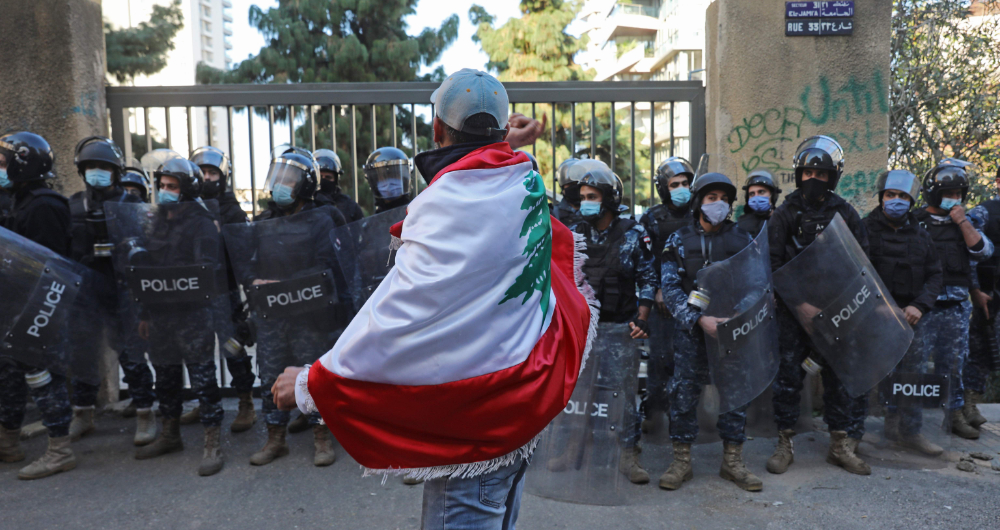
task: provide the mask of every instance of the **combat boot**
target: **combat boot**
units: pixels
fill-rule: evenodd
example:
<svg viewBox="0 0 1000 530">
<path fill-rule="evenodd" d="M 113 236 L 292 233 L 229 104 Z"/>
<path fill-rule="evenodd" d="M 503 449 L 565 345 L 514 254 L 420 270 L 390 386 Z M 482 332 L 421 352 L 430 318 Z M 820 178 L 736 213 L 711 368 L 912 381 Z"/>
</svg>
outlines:
<svg viewBox="0 0 1000 530">
<path fill-rule="evenodd" d="M 289 423 L 287 429 L 289 434 L 297 434 L 305 431 L 309 429 L 309 425 L 308 420 L 305 414 L 300 414 L 296 418 Z"/>
<path fill-rule="evenodd" d="M 720 477 L 733 482 L 739 487 L 747 491 L 756 492 L 762 490 L 762 480 L 749 471 L 744 462 L 742 456 L 742 444 L 724 442 L 724 455 L 720 471 Z"/>
<path fill-rule="evenodd" d="M 951 432 L 963 438 L 973 440 L 980 438 L 980 431 L 971 425 L 970 425 L 962 411 L 963 410 L 955 410 L 950 412 L 950 416 Z"/>
<path fill-rule="evenodd" d="M 550 459 L 547 463 L 547 469 L 551 472 L 563 472 L 575 466 L 578 461 L 584 444 L 578 440 L 573 440 L 566 443 L 564 450 L 559 456 Z"/>
<path fill-rule="evenodd" d="M 791 429 L 779 430 L 779 439 L 774 453 L 768 460 L 766 466 L 767 471 L 773 474 L 781 474 L 785 473 L 794 461 L 794 450 L 792 437 L 797 433 Z"/>
<path fill-rule="evenodd" d="M 314 465 L 318 467 L 328 466 L 334 463 L 336 459 L 336 455 L 332 439 L 332 435 L 329 430 L 325 425 L 316 425 L 313 427 L 315 452 L 314 455 Z"/>
<path fill-rule="evenodd" d="M 634 447 L 624 449 L 619 464 L 619 469 L 633 484 L 645 484 L 649 482 L 650 478 L 648 472 L 643 469 L 639 463 L 638 459 L 639 449 Z"/>
<path fill-rule="evenodd" d="M 982 424 L 987 423 L 986 419 L 977 408 L 977 404 L 982 403 L 983 396 L 977 392 L 966 389 L 965 396 L 965 401 L 962 411 L 968 423 L 974 428 L 979 429 Z"/>
<path fill-rule="evenodd" d="M 129 405 L 124 408 L 121 413 L 122 418 L 129 419 L 137 416 L 137 407 L 133 399 L 129 404 Z"/>
<path fill-rule="evenodd" d="M 904 434 L 900 436 L 897 443 L 901 447 L 913 450 L 921 453 L 925 455 L 934 457 L 939 456 L 944 452 L 943 448 L 931 442 L 921 434 L 916 434 L 908 435 Z"/>
<path fill-rule="evenodd" d="M 136 413 L 137 423 L 135 435 L 133 441 L 134 445 L 139 446 L 145 446 L 153 442 L 156 436 L 155 413 L 150 407 L 145 409 L 137 409 Z"/>
<path fill-rule="evenodd" d="M 887 413 L 884 422 L 883 434 L 886 440 L 893 441 L 898 441 L 900 437 L 900 432 L 899 428 L 900 422 L 900 417 L 898 413 Z"/>
<path fill-rule="evenodd" d="M 135 459 L 140 460 L 153 458 L 166 454 L 183 450 L 183 443 L 180 434 L 180 426 L 179 419 L 163 418 L 161 433 L 152 443 L 138 449 L 135 454 Z"/>
<path fill-rule="evenodd" d="M 69 429 L 69 434 L 71 441 L 75 442 L 80 440 L 84 436 L 94 431 L 95 427 L 94 420 L 95 406 L 90 406 L 82 407 L 72 406 L 73 414 L 71 423 Z"/>
<path fill-rule="evenodd" d="M 211 476 L 221 471 L 224 465 L 224 458 L 222 453 L 220 444 L 221 428 L 218 426 L 206 426 L 204 435 L 205 437 L 203 455 L 198 472 L 200 476 Z"/>
<path fill-rule="evenodd" d="M 18 474 L 18 478 L 24 480 L 32 480 L 47 477 L 57 473 L 74 469 L 77 464 L 74 454 L 70 446 L 71 440 L 69 435 L 57 438 L 48 438 L 48 450 L 37 460 L 21 469 Z"/>
<path fill-rule="evenodd" d="M 193 409 L 181 415 L 179 422 L 180 425 L 188 425 L 195 424 L 200 422 L 200 406 L 195 406 Z"/>
<path fill-rule="evenodd" d="M 231 425 L 231 432 L 236 433 L 243 432 L 249 430 L 256 421 L 256 415 L 251 393 L 240 393 L 239 398 L 238 413 L 234 421 Z"/>
<path fill-rule="evenodd" d="M 685 482 L 693 479 L 693 471 L 691 465 L 691 444 L 677 442 L 673 442 L 673 459 L 668 469 L 659 479 L 659 487 L 663 489 L 672 490 L 677 490 Z"/>
<path fill-rule="evenodd" d="M 262 449 L 251 456 L 250 461 L 252 465 L 259 466 L 268 464 L 277 458 L 289 455 L 289 449 L 285 439 L 286 437 L 286 427 L 283 425 L 267 425 L 268 435 L 267 441 Z"/>
<path fill-rule="evenodd" d="M 20 445 L 20 429 L 10 430 L 0 426 L 0 462 L 9 463 L 19 462 L 25 460 L 26 456 Z"/>
<path fill-rule="evenodd" d="M 860 475 L 871 475 L 871 470 L 869 465 L 855 455 L 848 437 L 846 431 L 830 431 L 831 442 L 826 459 L 828 463 L 841 467 L 849 472 Z"/>
</svg>

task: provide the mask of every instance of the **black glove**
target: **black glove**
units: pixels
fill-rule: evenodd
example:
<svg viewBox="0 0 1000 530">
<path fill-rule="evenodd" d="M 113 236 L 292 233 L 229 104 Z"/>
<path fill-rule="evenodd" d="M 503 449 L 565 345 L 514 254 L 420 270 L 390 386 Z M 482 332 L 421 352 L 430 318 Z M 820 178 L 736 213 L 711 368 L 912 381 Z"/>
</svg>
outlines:
<svg viewBox="0 0 1000 530">
<path fill-rule="evenodd" d="M 256 335 L 255 328 L 249 320 L 244 320 L 237 323 L 235 329 L 235 336 L 240 343 L 244 345 L 244 347 L 251 347 L 255 345 Z"/>
<path fill-rule="evenodd" d="M 646 320 L 639 319 L 637 315 L 629 322 L 634 325 L 648 335 L 650 330 L 648 323 Z"/>
</svg>

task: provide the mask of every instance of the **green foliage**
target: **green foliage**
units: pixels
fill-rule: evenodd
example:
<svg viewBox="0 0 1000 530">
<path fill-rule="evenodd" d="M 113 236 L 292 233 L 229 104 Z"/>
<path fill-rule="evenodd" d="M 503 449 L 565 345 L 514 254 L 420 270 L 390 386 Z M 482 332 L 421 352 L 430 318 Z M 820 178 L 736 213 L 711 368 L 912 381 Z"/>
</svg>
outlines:
<svg viewBox="0 0 1000 530">
<path fill-rule="evenodd" d="M 522 0 L 520 4 L 521 18 L 512 19 L 499 27 L 494 27 L 495 19 L 482 6 L 474 5 L 469 11 L 469 19 L 478 26 L 474 38 L 489 57 L 488 68 L 495 72 L 500 81 L 592 81 L 595 73 L 574 62 L 574 55 L 586 48 L 587 38 L 576 38 L 566 32 L 566 28 L 576 17 L 583 3 L 576 0 Z M 590 156 L 593 144 L 595 157 L 611 165 L 611 105 L 604 103 L 595 106 L 595 120 L 592 124 L 590 104 L 576 106 L 576 128 L 572 127 L 572 110 L 570 104 L 556 104 L 554 121 L 551 104 L 539 104 L 535 106 L 536 117 L 548 116 L 550 127 L 555 126 L 555 141 L 553 145 L 551 130 L 543 134 L 534 147 L 541 174 L 546 182 L 552 183 L 553 168 L 570 157 Z M 630 205 L 631 159 L 630 113 L 625 104 L 617 104 L 615 114 L 616 127 L 614 165 L 616 172 L 626 185 L 625 205 Z M 649 199 L 649 178 L 642 179 L 643 170 L 649 169 L 649 149 L 641 145 L 644 135 L 636 132 L 636 199 L 640 204 Z M 531 116 L 531 105 L 516 105 L 515 110 Z"/>
<path fill-rule="evenodd" d="M 135 27 L 115 29 L 108 23 L 104 23 L 107 59 L 107 72 L 121 83 L 129 82 L 139 75 L 150 75 L 158 72 L 166 66 L 167 54 L 174 49 L 173 39 L 183 26 L 183 14 L 180 0 L 175 0 L 167 6 L 153 5 L 150 20 Z"/>
<path fill-rule="evenodd" d="M 970 161 L 978 166 L 981 176 L 974 184 L 970 198 L 973 203 L 993 195 L 993 174 L 1000 159 L 1000 64 L 1000 16 L 980 18 L 976 16 L 985 11 L 1000 15 L 1000 3 L 996 0 L 894 0 L 892 36 L 892 70 L 890 130 L 890 162 L 893 167 L 908 169 L 920 176 L 942 158 L 955 157 Z"/>
<path fill-rule="evenodd" d="M 446 18 L 438 29 L 426 29 L 416 36 L 407 35 L 404 17 L 414 13 L 417 0 L 280 0 L 278 7 L 265 10 L 253 5 L 249 10 L 249 22 L 264 35 L 266 43 L 257 55 L 249 57 L 229 71 L 221 71 L 202 64 L 197 67 L 198 83 L 283 83 L 431 81 L 443 79 L 444 73 L 440 67 L 430 74 L 418 76 L 419 67 L 433 64 L 457 36 L 459 20 L 457 16 Z M 358 124 L 356 153 L 350 153 L 351 121 L 349 106 L 336 115 L 336 148 L 346 170 L 342 183 L 346 193 L 353 194 L 352 166 L 362 164 L 372 150 L 371 108 L 358 106 L 355 111 Z M 381 106 L 376 109 L 377 146 L 393 145 L 392 112 L 396 114 L 396 135 L 400 148 L 409 143 L 408 153 L 412 156 L 411 115 L 408 109 Z M 316 148 L 331 146 L 330 112 L 327 106 L 315 112 Z M 429 149 L 430 126 L 418 118 L 418 150 Z M 309 147 L 311 132 L 308 119 L 296 131 L 296 145 Z M 367 185 L 359 184 L 359 204 L 369 210 L 373 199 Z M 276 120 L 288 122 L 288 108 L 275 108 Z M 295 115 L 300 123 L 305 109 L 298 107 Z"/>
<path fill-rule="evenodd" d="M 509 287 L 499 305 L 523 295 L 522 305 L 527 302 L 535 291 L 542 293 L 540 307 L 543 314 L 548 314 L 551 291 L 551 265 L 552 243 L 550 214 L 543 181 L 538 173 L 531 171 L 523 182 L 528 192 L 519 209 L 529 211 L 518 237 L 528 237 L 525 247 L 521 255 L 528 255 L 528 261 L 516 279 L 514 284 Z"/>
</svg>

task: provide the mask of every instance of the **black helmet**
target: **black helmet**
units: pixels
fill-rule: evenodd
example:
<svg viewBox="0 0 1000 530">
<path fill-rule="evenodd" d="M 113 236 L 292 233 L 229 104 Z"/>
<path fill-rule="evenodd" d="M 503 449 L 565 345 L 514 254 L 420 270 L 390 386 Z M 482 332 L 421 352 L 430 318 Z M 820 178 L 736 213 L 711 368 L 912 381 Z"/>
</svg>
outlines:
<svg viewBox="0 0 1000 530">
<path fill-rule="evenodd" d="M 343 172 L 343 168 L 339 157 L 334 150 L 321 149 L 314 152 L 313 156 L 319 166 L 319 172 L 331 172 L 335 174 L 338 181 Z"/>
<path fill-rule="evenodd" d="M 120 175 L 125 166 L 124 156 L 120 148 L 111 139 L 101 136 L 91 136 L 80 141 L 75 148 L 74 165 L 77 165 L 79 176 L 84 177 L 83 163 L 91 161 L 103 162 L 111 165 L 114 167 L 116 175 Z"/>
<path fill-rule="evenodd" d="M 695 171 L 689 162 L 685 158 L 673 156 L 666 159 L 657 167 L 655 178 L 655 184 L 658 195 L 663 203 L 671 203 L 670 198 L 670 191 L 668 185 L 670 179 L 676 176 L 682 175 L 686 175 L 690 186 L 695 175 Z"/>
<path fill-rule="evenodd" d="M 290 188 L 291 205 L 312 199 L 317 189 L 319 177 L 318 172 L 318 164 L 309 151 L 301 148 L 284 146 L 275 150 L 264 185 L 265 190 L 271 192 L 273 197 L 275 188 L 280 185 Z"/>
<path fill-rule="evenodd" d="M 162 177 L 166 176 L 175 178 L 179 181 L 180 189 L 180 201 L 191 201 L 200 198 L 204 182 L 204 177 L 199 166 L 179 156 L 176 158 L 172 158 L 163 163 L 153 174 L 156 187 L 158 188 Z"/>
<path fill-rule="evenodd" d="M 691 186 L 692 196 L 692 212 L 695 219 L 699 219 L 702 203 L 706 194 L 711 191 L 716 190 L 723 190 L 727 195 L 727 200 L 731 207 L 736 198 L 737 190 L 735 186 L 728 177 L 720 173 L 707 173 L 697 178 Z"/>
<path fill-rule="evenodd" d="M 579 183 L 579 173 L 570 173 L 569 170 L 571 166 L 580 160 L 576 158 L 569 158 L 561 163 L 558 167 L 557 172 L 558 178 L 558 182 L 561 191 L 565 194 L 568 187 L 577 186 Z"/>
<path fill-rule="evenodd" d="M 925 174 L 921 190 L 927 203 L 932 206 L 939 207 L 942 199 L 942 190 L 958 189 L 962 190 L 962 202 L 966 200 L 970 181 L 969 168 L 972 164 L 968 162 L 952 158 L 946 158 Z"/>
<path fill-rule="evenodd" d="M 805 139 L 797 148 L 793 160 L 796 187 L 800 187 L 802 182 L 801 178 L 804 168 L 811 168 L 825 170 L 830 173 L 829 190 L 835 190 L 843 171 L 844 163 L 844 152 L 839 143 L 831 137 L 820 135 Z"/>
<path fill-rule="evenodd" d="M 758 169 L 753 171 L 749 174 L 745 184 L 742 188 L 745 192 L 745 202 L 749 202 L 749 187 L 756 185 L 767 187 L 771 192 L 771 204 L 775 205 L 778 197 L 781 193 L 781 189 L 774 181 L 773 175 L 768 171 L 764 169 Z"/>
<path fill-rule="evenodd" d="M 8 179 L 12 182 L 23 182 L 53 178 L 52 170 L 54 161 L 54 155 L 47 141 L 39 135 L 27 131 L 13 133 L 0 137 L 0 153 L 6 158 Z"/>
<path fill-rule="evenodd" d="M 206 179 L 202 193 L 205 198 L 215 198 L 226 190 L 227 182 L 230 176 L 231 164 L 226 154 L 218 148 L 210 146 L 205 146 L 197 149 L 191 154 L 190 161 L 201 168 L 203 166 L 208 166 L 217 169 L 221 174 L 218 181 L 209 181 Z"/>
<path fill-rule="evenodd" d="M 876 184 L 876 189 L 880 206 L 883 201 L 883 192 L 887 190 L 894 190 L 907 193 L 911 198 L 911 205 L 915 204 L 917 198 L 921 188 L 921 184 L 916 175 L 909 171 L 905 170 L 891 170 L 882 172 L 877 179 Z"/>
<path fill-rule="evenodd" d="M 141 197 L 144 202 L 148 202 L 150 179 L 147 173 L 137 163 L 124 168 L 124 170 L 120 178 L 120 182 L 123 187 L 133 187 L 141 191 Z"/>
<path fill-rule="evenodd" d="M 572 172 L 579 175 L 579 186 L 589 186 L 599 189 L 602 194 L 602 212 L 610 211 L 617 215 L 622 199 L 624 187 L 620 178 L 612 172 L 606 164 L 598 160 L 584 159 L 578 161 L 572 165 Z"/>
<path fill-rule="evenodd" d="M 383 147 L 377 149 L 370 154 L 363 168 L 365 177 L 376 199 L 387 200 L 395 199 L 408 194 L 410 190 L 411 180 L 409 160 L 405 153 L 399 149 L 392 147 Z"/>
</svg>

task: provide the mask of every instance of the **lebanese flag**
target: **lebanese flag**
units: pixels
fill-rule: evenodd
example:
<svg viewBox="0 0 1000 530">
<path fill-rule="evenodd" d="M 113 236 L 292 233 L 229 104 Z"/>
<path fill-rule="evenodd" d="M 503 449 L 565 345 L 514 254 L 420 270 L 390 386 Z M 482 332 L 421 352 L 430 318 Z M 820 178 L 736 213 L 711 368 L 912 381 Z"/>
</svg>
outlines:
<svg viewBox="0 0 1000 530">
<path fill-rule="evenodd" d="M 544 184 L 525 153 L 513 152 L 506 142 L 480 148 L 439 172 L 425 191 L 409 204 L 406 219 L 391 230 L 401 241 L 395 265 L 328 353 L 300 375 L 296 399 L 305 413 L 318 410 L 345 450 L 371 474 L 405 474 L 424 479 L 450 475 L 468 477 L 490 472 L 532 452 L 541 431 L 564 408 L 573 391 L 595 331 L 598 313 L 596 300 L 581 274 L 583 241 L 550 215 Z"/>
</svg>

